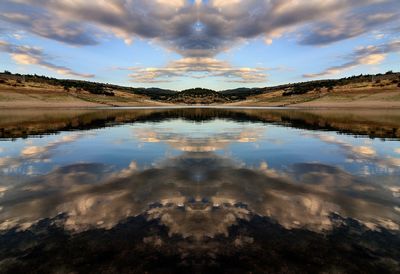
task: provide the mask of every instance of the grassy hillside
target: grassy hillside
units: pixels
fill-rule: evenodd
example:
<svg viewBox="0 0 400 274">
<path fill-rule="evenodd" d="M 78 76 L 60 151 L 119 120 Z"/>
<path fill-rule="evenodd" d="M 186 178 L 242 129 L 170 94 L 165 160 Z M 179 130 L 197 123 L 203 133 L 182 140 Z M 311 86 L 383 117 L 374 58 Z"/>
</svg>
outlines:
<svg viewBox="0 0 400 274">
<path fill-rule="evenodd" d="M 336 80 L 324 80 L 299 83 L 264 88 L 263 92 L 253 95 L 246 96 L 246 99 L 233 103 L 233 105 L 254 106 L 285 106 L 308 107 L 374 107 L 378 108 L 391 107 L 400 107 L 400 73 L 389 72 L 385 74 L 353 76 Z"/>
<path fill-rule="evenodd" d="M 41 106 L 58 107 L 88 107 L 105 105 L 114 106 L 137 106 L 183 104 L 188 105 L 202 105 L 223 104 L 245 106 L 288 106 L 311 107 L 400 107 L 400 73 L 388 72 L 384 74 L 355 76 L 334 80 L 322 80 L 288 84 L 278 86 L 261 88 L 241 88 L 219 91 L 197 88 L 180 91 L 156 88 L 139 88 L 127 87 L 110 84 L 85 81 L 58 79 L 35 75 L 22 75 L 5 72 L 0 74 L 0 107 L 37 107 Z"/>
<path fill-rule="evenodd" d="M 0 107 L 82 107 L 111 106 L 138 106 L 163 105 L 163 103 L 151 100 L 149 96 L 138 94 L 131 92 L 131 88 L 114 85 L 76 80 L 63 80 L 34 75 L 24 75 L 5 73 L 0 73 Z"/>
</svg>

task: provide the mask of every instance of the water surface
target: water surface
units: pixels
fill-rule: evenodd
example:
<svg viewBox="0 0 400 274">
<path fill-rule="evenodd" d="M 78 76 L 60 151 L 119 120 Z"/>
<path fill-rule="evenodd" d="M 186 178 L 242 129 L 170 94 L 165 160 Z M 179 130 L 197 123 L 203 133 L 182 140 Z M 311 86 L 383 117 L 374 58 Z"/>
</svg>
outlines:
<svg viewBox="0 0 400 274">
<path fill-rule="evenodd" d="M 372 272 L 395 273 L 400 271 L 400 111 L 366 111 L 348 112 L 334 110 L 254 109 L 179 108 L 163 109 L 31 110 L 2 110 L 0 117 L 0 272 L 14 273 L 24 271 L 42 273 L 66 272 L 95 273 L 159 273 L 173 272 L 280 273 L 319 272 L 329 273 Z"/>
</svg>

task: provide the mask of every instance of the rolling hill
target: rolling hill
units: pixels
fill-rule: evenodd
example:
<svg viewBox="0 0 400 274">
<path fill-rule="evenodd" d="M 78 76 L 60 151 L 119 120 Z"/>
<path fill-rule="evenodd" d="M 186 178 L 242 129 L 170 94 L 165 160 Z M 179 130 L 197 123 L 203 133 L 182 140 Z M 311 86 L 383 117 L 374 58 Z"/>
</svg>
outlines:
<svg viewBox="0 0 400 274">
<path fill-rule="evenodd" d="M 101 83 L 77 80 L 51 78 L 46 76 L 13 74 L 7 71 L 0 73 L 0 107 L 77 107 L 112 106 L 149 106 L 172 105 L 218 105 L 241 106 L 287 106 L 310 107 L 400 107 L 400 73 L 388 72 L 384 74 L 354 76 L 335 80 L 321 80 L 288 84 L 270 87 L 258 88 L 241 88 L 218 91 L 201 88 L 196 88 L 180 91 L 157 88 L 143 88 L 127 87 L 105 83 Z"/>
</svg>

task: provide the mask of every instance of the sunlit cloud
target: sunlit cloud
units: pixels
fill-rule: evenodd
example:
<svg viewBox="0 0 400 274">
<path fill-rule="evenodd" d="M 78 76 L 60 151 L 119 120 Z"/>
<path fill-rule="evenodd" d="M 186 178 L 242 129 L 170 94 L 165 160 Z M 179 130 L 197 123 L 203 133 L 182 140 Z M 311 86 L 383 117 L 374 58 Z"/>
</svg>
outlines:
<svg viewBox="0 0 400 274">
<path fill-rule="evenodd" d="M 10 54 L 11 58 L 18 64 L 27 65 L 37 65 L 44 68 L 48 69 L 62 75 L 67 75 L 80 77 L 85 78 L 91 78 L 95 76 L 91 74 L 84 74 L 76 72 L 69 68 L 62 66 L 57 65 L 47 60 L 52 59 L 52 58 L 43 52 L 40 48 L 23 45 L 23 46 L 12 44 L 5 41 L 0 40 L 0 51 L 6 52 Z"/>
<path fill-rule="evenodd" d="M 307 78 L 311 78 L 338 74 L 345 70 L 353 68 L 360 65 L 376 65 L 384 61 L 388 53 L 396 52 L 400 52 L 400 41 L 395 40 L 389 43 L 376 46 L 372 46 L 362 47 L 356 50 L 350 55 L 343 59 L 350 60 L 345 63 L 341 65 L 331 67 L 319 73 L 309 74 L 302 75 Z"/>
<path fill-rule="evenodd" d="M 149 83 L 166 82 L 176 80 L 176 78 L 188 76 L 199 79 L 213 77 L 218 77 L 230 82 L 247 83 L 266 82 L 266 73 L 265 75 L 266 68 L 249 68 L 243 67 L 239 68 L 233 67 L 227 62 L 221 61 L 213 58 L 201 57 L 188 57 L 169 63 L 165 68 L 127 68 L 133 72 L 129 75 L 133 82 Z"/>
<path fill-rule="evenodd" d="M 89 2 L 84 0 L 67 1 L 37 0 L 4 0 L 0 5 L 0 20 L 38 36 L 76 46 L 88 46 L 100 44 L 110 36 L 123 40 L 128 45 L 139 39 L 146 40 L 168 51 L 180 55 L 180 59 L 159 67 L 132 68 L 131 81 L 149 83 L 168 82 L 183 76 L 197 78 L 218 77 L 229 82 L 252 83 L 266 82 L 265 69 L 252 66 L 244 67 L 237 67 L 219 59 L 219 55 L 255 39 L 262 39 L 268 45 L 288 35 L 295 38 L 297 44 L 312 46 L 326 45 L 352 38 L 380 29 L 385 25 L 399 23 L 398 1 L 394 0 L 361 0 L 298 1 L 270 0 L 226 1 L 221 0 L 195 1 L 177 0 L 173 1 L 153 0 L 117 0 Z M 386 52 L 370 52 L 359 52 L 354 54 L 352 61 L 339 66 L 334 66 L 321 73 L 304 75 L 310 77 L 329 75 L 360 64 L 379 64 L 384 58 Z M 41 61 L 34 57 L 17 55 L 13 58 L 20 63 L 41 64 L 64 74 L 72 74 L 72 72 Z"/>
<path fill-rule="evenodd" d="M 171 43 L 176 50 L 184 52 L 186 56 L 192 56 L 191 51 L 199 52 L 204 51 L 201 55 L 211 56 L 213 51 L 219 52 L 228 46 L 228 42 L 237 42 L 241 39 L 252 38 L 259 36 L 270 37 L 278 37 L 283 33 L 297 29 L 301 32 L 301 26 L 312 25 L 306 32 L 311 36 L 303 39 L 303 43 L 318 44 L 323 44 L 349 38 L 370 30 L 380 24 L 399 19 L 393 8 L 397 1 L 369 0 L 365 1 L 353 0 L 326 1 L 323 3 L 319 1 L 273 1 L 261 0 L 239 1 L 197 1 L 193 4 L 186 0 L 168 1 L 153 0 L 141 1 L 134 1 L 119 0 L 90 2 L 79 0 L 72 2 L 64 0 L 59 1 L 41 0 L 9 0 L 4 2 L 3 20 L 18 24 L 39 35 L 73 44 L 92 44 L 96 41 L 95 34 L 87 31 L 90 25 L 96 26 L 99 31 L 106 31 L 115 32 L 117 37 L 137 37 L 157 39 L 162 43 Z M 196 27 L 196 23 L 202 23 Z"/>
</svg>

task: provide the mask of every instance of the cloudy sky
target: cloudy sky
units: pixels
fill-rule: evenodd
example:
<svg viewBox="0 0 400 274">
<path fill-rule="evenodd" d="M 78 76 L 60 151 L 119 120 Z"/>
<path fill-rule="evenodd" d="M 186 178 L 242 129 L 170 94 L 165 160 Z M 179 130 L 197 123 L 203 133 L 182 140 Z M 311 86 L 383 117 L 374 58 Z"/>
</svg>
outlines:
<svg viewBox="0 0 400 274">
<path fill-rule="evenodd" d="M 399 71 L 400 57 L 400 0 L 177 0 L 0 0 L 0 70 L 9 70 L 13 72 L 42 74 L 62 78 L 73 78 L 135 86 L 181 89 L 197 86 L 212 88 L 218 90 L 242 86 L 254 87 L 325 78 L 335 78 L 363 73 L 376 73 L 391 70 Z"/>
</svg>

